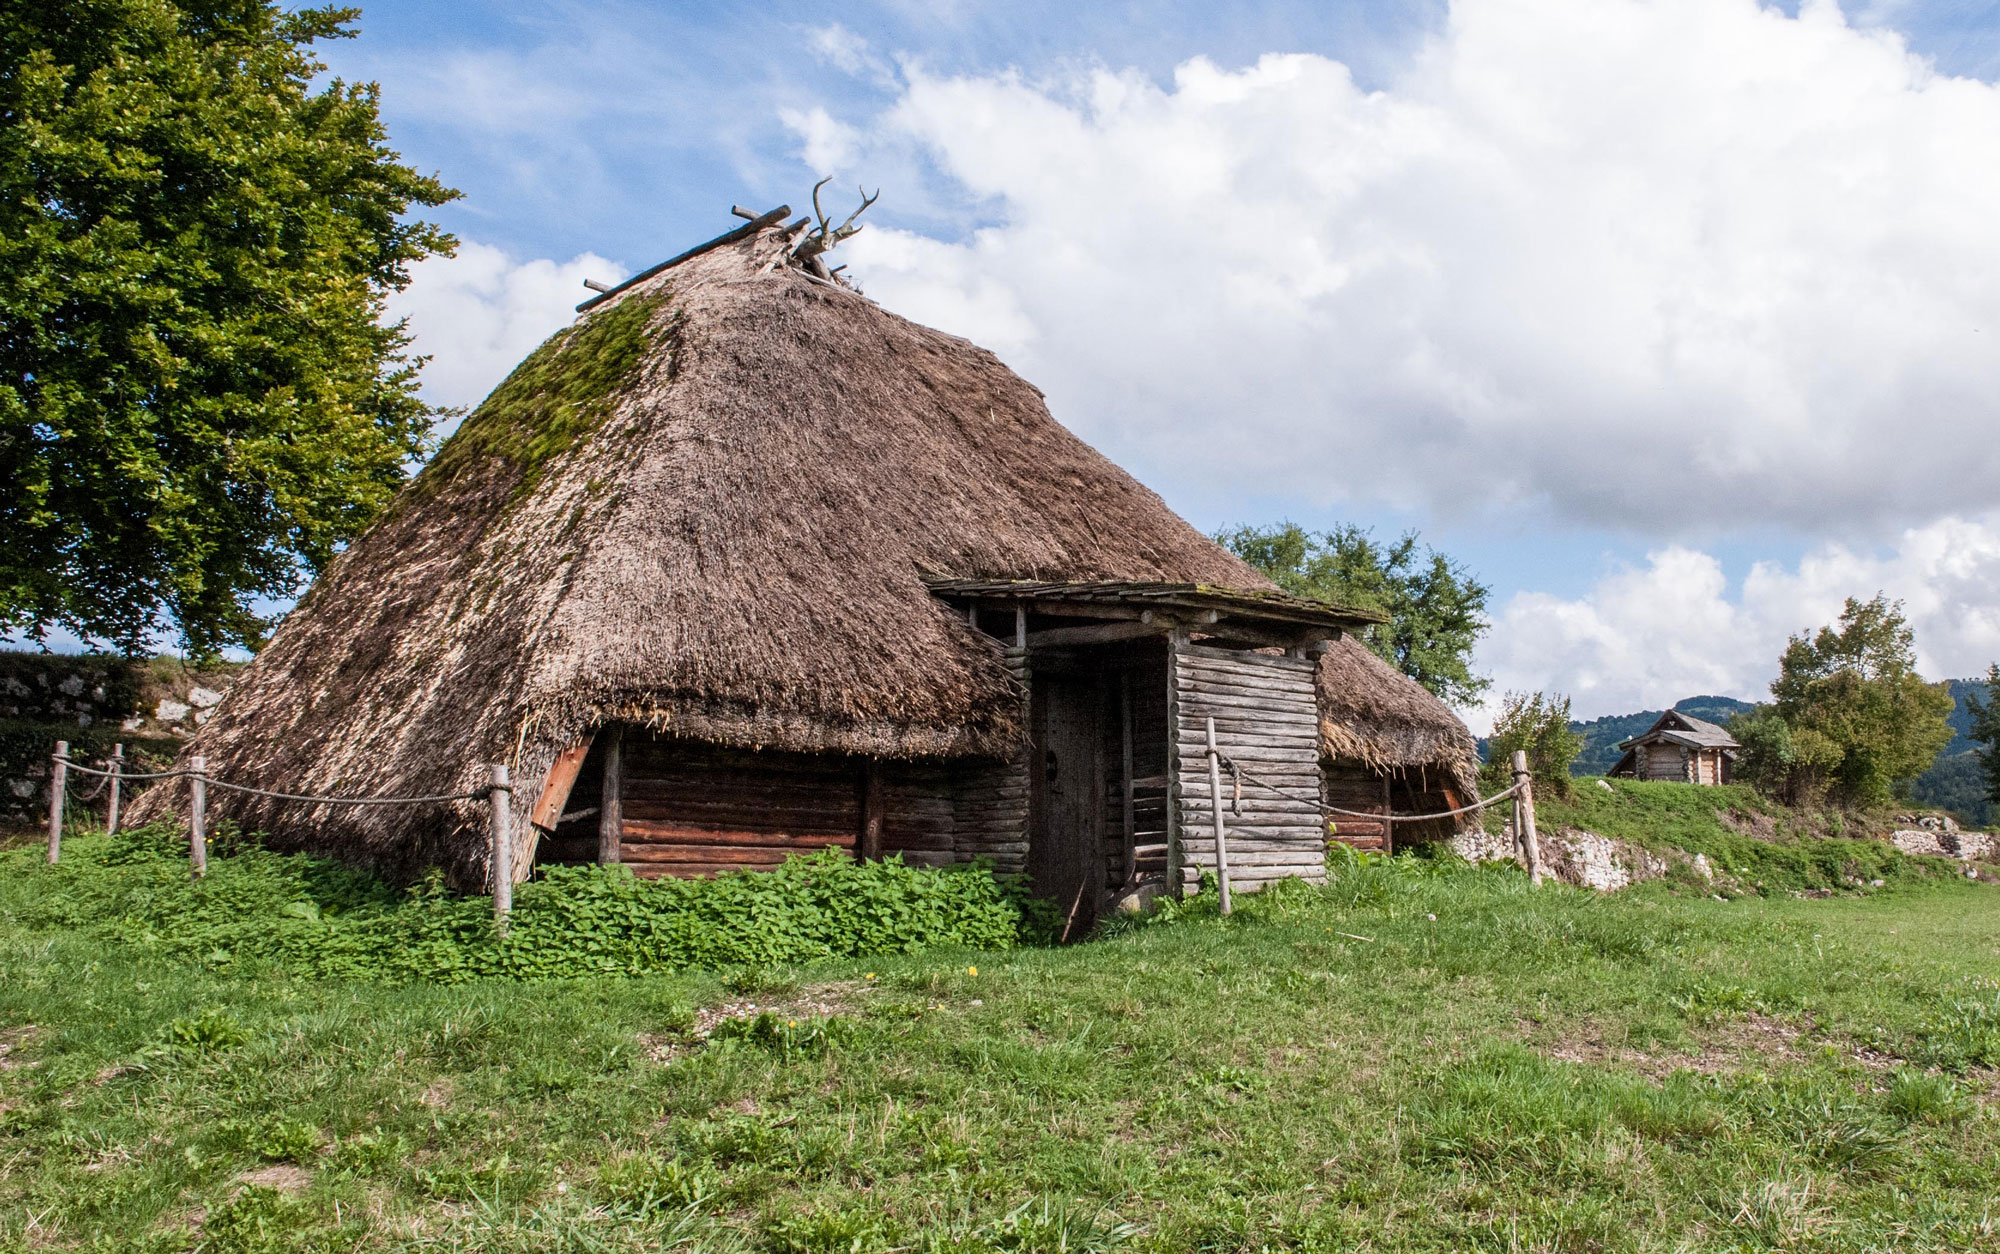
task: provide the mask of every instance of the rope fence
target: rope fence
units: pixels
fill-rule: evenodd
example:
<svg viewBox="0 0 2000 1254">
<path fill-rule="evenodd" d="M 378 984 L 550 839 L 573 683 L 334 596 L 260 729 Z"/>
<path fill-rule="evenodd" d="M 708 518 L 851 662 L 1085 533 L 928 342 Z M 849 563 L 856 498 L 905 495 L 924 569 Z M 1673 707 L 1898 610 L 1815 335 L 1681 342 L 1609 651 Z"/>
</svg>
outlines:
<svg viewBox="0 0 2000 1254">
<path fill-rule="evenodd" d="M 1524 751 L 1514 751 L 1511 763 L 1513 783 L 1499 793 L 1453 809 L 1426 814 L 1396 814 L 1386 805 L 1382 813 L 1350 810 L 1329 805 L 1318 794 L 1310 797 L 1252 774 L 1218 747 L 1214 717 L 1207 719 L 1207 754 L 1210 763 L 1209 780 L 1218 885 L 1218 903 L 1222 914 L 1231 914 L 1232 906 L 1220 772 L 1227 770 L 1234 781 L 1234 796 L 1229 808 L 1240 818 L 1242 785 L 1247 782 L 1276 796 L 1316 808 L 1324 818 L 1337 815 L 1380 821 L 1388 832 L 1394 824 L 1432 821 L 1482 811 L 1504 799 L 1513 799 L 1512 822 L 1516 851 L 1528 870 L 1532 886 L 1539 888 L 1544 878 L 1534 814 L 1532 780 Z"/>
<path fill-rule="evenodd" d="M 188 766 L 150 773 L 124 770 L 123 744 L 116 744 L 104 768 L 91 767 L 70 759 L 68 741 L 57 741 L 52 758 L 47 864 L 58 865 L 71 773 L 100 779 L 98 788 L 77 800 L 85 804 L 108 791 L 105 833 L 115 833 L 119 826 L 123 785 L 132 781 L 189 780 L 189 854 L 192 877 L 203 878 L 207 867 L 207 791 L 212 788 L 247 796 L 311 804 L 362 806 L 439 804 L 464 801 L 485 801 L 489 804 L 491 831 L 490 854 L 497 928 L 505 934 L 512 905 L 511 785 L 505 765 L 490 765 L 490 783 L 467 791 L 445 794 L 402 796 L 349 796 L 288 793 L 225 781 L 208 773 L 203 755 L 192 755 Z"/>
</svg>

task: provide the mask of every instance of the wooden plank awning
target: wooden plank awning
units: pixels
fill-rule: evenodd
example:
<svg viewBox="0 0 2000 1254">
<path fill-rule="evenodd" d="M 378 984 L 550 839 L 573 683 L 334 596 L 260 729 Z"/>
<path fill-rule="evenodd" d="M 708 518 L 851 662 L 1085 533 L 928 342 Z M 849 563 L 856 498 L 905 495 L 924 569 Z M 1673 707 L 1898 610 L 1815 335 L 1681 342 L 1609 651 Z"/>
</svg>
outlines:
<svg viewBox="0 0 2000 1254">
<path fill-rule="evenodd" d="M 1046 581 L 928 577 L 924 580 L 933 594 L 944 598 L 977 601 L 1035 602 L 1161 612 L 1162 617 L 1183 617 L 1211 623 L 1225 618 L 1246 622 L 1350 630 L 1389 620 L 1379 612 L 1298 597 L 1283 592 L 1251 590 L 1206 584 L 1141 581 L 1050 582 Z"/>
</svg>

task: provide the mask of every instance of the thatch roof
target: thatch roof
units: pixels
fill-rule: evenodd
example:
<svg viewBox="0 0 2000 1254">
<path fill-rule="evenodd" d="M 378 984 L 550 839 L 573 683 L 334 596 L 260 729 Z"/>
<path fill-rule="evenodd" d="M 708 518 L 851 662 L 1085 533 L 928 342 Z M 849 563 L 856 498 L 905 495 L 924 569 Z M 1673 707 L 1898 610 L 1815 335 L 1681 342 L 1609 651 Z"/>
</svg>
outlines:
<svg viewBox="0 0 2000 1254">
<path fill-rule="evenodd" d="M 511 764 L 523 813 L 555 755 L 605 720 L 631 721 L 722 744 L 898 757 L 1004 753 L 1019 741 L 1018 702 L 997 648 L 934 598 L 923 577 L 1162 581 L 1270 592 L 1273 585 L 1176 516 L 1160 499 L 1052 419 L 1040 394 L 980 347 L 892 315 L 857 293 L 773 261 L 787 240 L 767 221 L 623 288 L 542 346 L 471 415 L 381 521 L 326 570 L 192 744 L 223 778 L 296 793 L 433 794 L 476 787 L 488 761 Z M 396 874 L 442 863 L 461 884 L 483 879 L 478 806 L 341 808 L 252 803 L 219 794 L 215 805 L 284 846 L 325 849 Z"/>
<path fill-rule="evenodd" d="M 1332 644 L 1322 658 L 1317 672 L 1322 753 L 1337 761 L 1355 761 L 1375 771 L 1411 777 L 1422 776 L 1452 785 L 1468 801 L 1475 795 L 1478 762 L 1476 742 L 1467 728 L 1442 700 L 1377 656 L 1351 634 Z"/>
</svg>

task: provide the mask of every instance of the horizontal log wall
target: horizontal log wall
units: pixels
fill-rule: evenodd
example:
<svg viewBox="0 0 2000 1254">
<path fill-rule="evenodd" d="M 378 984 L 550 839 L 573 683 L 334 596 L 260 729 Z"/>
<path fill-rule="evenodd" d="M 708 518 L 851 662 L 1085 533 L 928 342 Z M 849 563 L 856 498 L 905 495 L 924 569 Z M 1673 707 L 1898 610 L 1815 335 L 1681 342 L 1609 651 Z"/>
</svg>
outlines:
<svg viewBox="0 0 2000 1254">
<path fill-rule="evenodd" d="M 1179 862 L 1186 886 L 1197 882 L 1201 871 L 1216 868 L 1206 746 L 1206 722 L 1214 716 L 1219 750 L 1269 787 L 1244 781 L 1240 816 L 1234 812 L 1232 780 L 1223 773 L 1223 801 L 1232 883 L 1252 890 L 1271 880 L 1294 876 L 1322 882 L 1325 874 L 1325 835 L 1319 801 L 1321 790 L 1318 712 L 1312 660 L 1258 653 L 1242 653 L 1182 643 L 1176 645 L 1172 659 L 1176 741 L 1173 780 Z"/>
<path fill-rule="evenodd" d="M 1388 810 L 1388 796 L 1382 777 L 1367 767 L 1351 762 L 1338 762 L 1324 769 L 1323 796 L 1329 806 L 1374 816 L 1384 815 Z M 1390 826 L 1383 818 L 1336 814 L 1331 817 L 1331 837 L 1360 850 L 1387 851 L 1390 847 Z"/>
<path fill-rule="evenodd" d="M 642 877 L 694 876 L 727 870 L 773 868 L 792 855 L 833 847 L 853 851 L 861 820 L 860 763 L 849 757 L 731 750 L 629 731 L 624 740 L 621 859 Z"/>
<path fill-rule="evenodd" d="M 954 784 L 950 792 L 953 827 L 951 848 L 954 860 L 963 862 L 985 857 L 1002 873 L 1019 874 L 1025 870 L 1029 819 L 1029 760 L 1025 747 L 1018 756 L 1005 762 L 959 765 L 951 768 Z M 1005 650 L 1007 668 L 1023 693 L 1022 726 L 1027 726 L 1026 695 L 1030 678 L 1026 650 L 1010 647 Z"/>
</svg>

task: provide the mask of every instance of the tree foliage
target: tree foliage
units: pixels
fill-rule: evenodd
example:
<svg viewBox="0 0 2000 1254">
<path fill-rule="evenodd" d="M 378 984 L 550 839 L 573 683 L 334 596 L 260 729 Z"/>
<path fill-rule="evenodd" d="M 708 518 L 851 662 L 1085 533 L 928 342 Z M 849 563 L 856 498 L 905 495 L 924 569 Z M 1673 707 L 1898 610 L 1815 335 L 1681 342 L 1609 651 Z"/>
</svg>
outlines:
<svg viewBox="0 0 2000 1254">
<path fill-rule="evenodd" d="M 1392 544 L 1379 544 L 1368 530 L 1347 523 L 1315 534 L 1291 522 L 1258 527 L 1243 526 L 1218 534 L 1217 540 L 1293 594 L 1386 613 L 1391 621 L 1369 628 L 1363 637 L 1371 650 L 1444 700 L 1460 704 L 1475 702 L 1490 686 L 1490 680 L 1471 672 L 1471 652 L 1488 625 L 1484 615 L 1489 590 L 1459 565 L 1433 549 L 1421 547 L 1416 533 L 1407 533 Z"/>
<path fill-rule="evenodd" d="M 168 627 L 196 654 L 261 640 L 256 598 L 288 596 L 380 511 L 425 449 L 433 412 L 418 399 L 405 328 L 381 320 L 385 292 L 406 285 L 408 263 L 452 245 L 434 225 L 405 219 L 411 205 L 437 206 L 457 194 L 406 167 L 385 147 L 375 86 L 312 82 L 324 68 L 309 52 L 315 40 L 351 36 L 356 9 L 284 10 L 267 0 L 19 0 L 0 24 L 0 458 L 0 513 L 9 542 L 0 553 L 0 624 L 38 636 L 55 627 L 130 650 Z"/>
<path fill-rule="evenodd" d="M 1774 701 L 1732 722 L 1732 731 L 1744 746 L 1738 765 L 1744 775 L 1770 793 L 1792 804 L 1812 804 L 1828 794 L 1845 804 L 1866 805 L 1886 803 L 1931 765 L 1953 734 L 1947 718 L 1954 706 L 1947 685 L 1926 683 L 1916 671 L 1912 635 L 1899 604 L 1879 594 L 1866 603 L 1849 597 L 1838 624 L 1792 637 L 1781 659 L 1779 677 L 1770 685 Z"/>
<path fill-rule="evenodd" d="M 1985 786 L 1985 797 L 1990 802 L 2000 805 L 2000 696 L 2000 663 L 1992 663 L 1985 679 L 1987 695 L 1983 698 L 1971 690 L 1966 693 L 1965 702 L 1970 718 L 1969 738 L 1979 743 L 1978 756 Z"/>
<path fill-rule="evenodd" d="M 1585 740 L 1572 726 L 1570 697 L 1561 694 L 1508 692 L 1503 695 L 1489 741 L 1483 782 L 1496 789 L 1510 783 L 1512 753 L 1523 751 L 1537 788 L 1564 797 L 1571 795 L 1571 765 L 1584 748 Z"/>
</svg>

